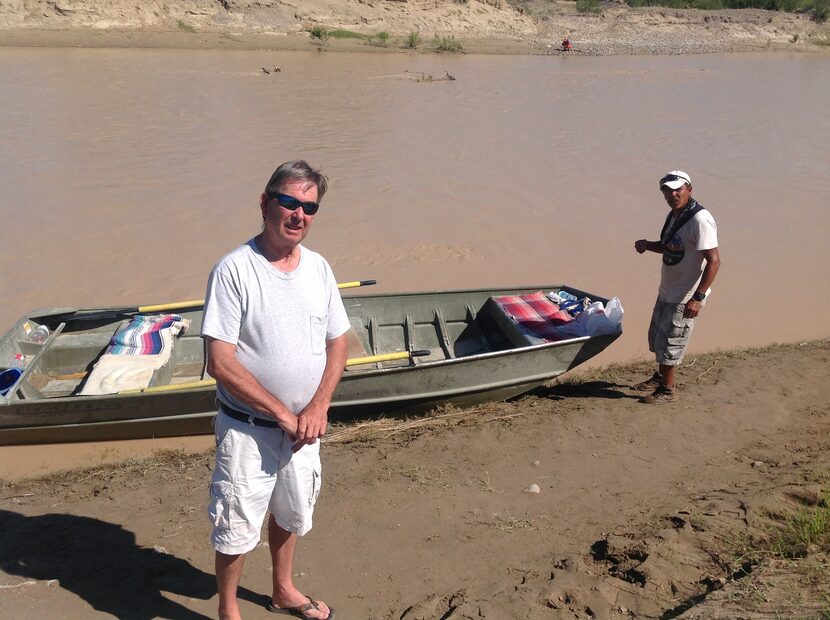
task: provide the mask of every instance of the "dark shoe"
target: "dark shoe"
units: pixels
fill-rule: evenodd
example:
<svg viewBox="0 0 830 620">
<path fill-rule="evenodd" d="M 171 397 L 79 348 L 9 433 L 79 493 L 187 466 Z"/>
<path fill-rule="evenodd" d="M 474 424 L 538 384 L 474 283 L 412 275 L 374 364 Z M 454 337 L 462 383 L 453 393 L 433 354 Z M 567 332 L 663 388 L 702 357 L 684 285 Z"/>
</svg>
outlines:
<svg viewBox="0 0 830 620">
<path fill-rule="evenodd" d="M 651 378 L 645 381 L 636 384 L 630 387 L 636 391 L 651 392 L 659 388 L 662 384 L 662 378 L 659 373 L 655 372 Z"/>
<path fill-rule="evenodd" d="M 640 399 L 640 403 L 651 404 L 662 404 L 676 401 L 675 390 L 661 385 L 650 394 Z"/>
</svg>

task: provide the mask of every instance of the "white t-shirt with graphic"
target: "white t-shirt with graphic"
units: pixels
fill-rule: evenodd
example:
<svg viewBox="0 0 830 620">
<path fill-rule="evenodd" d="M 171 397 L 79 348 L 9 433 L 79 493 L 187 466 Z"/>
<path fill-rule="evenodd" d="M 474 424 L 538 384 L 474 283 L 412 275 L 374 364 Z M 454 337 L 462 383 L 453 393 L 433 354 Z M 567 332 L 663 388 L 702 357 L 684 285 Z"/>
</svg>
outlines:
<svg viewBox="0 0 830 620">
<path fill-rule="evenodd" d="M 668 245 L 673 254 L 683 254 L 682 259 L 675 265 L 662 265 L 661 279 L 658 295 L 659 299 L 668 303 L 684 303 L 689 300 L 699 284 L 704 267 L 703 251 L 718 247 L 717 228 L 714 218 L 708 210 L 703 209 L 677 231 Z"/>
</svg>

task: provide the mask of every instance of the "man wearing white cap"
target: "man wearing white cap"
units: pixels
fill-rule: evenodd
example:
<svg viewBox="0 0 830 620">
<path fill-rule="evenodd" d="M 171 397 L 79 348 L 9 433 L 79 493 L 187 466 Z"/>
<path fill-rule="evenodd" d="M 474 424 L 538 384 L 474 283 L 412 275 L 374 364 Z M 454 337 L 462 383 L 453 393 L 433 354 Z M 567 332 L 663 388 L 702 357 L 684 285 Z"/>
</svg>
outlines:
<svg viewBox="0 0 830 620">
<path fill-rule="evenodd" d="M 640 254 L 649 251 L 661 254 L 663 261 L 660 284 L 648 334 L 649 350 L 655 353 L 658 369 L 651 378 L 632 387 L 636 390 L 652 392 L 640 400 L 651 405 L 675 401 L 675 368 L 680 364 L 696 319 L 704 305 L 720 266 L 716 224 L 711 214 L 692 198 L 692 186 L 690 176 L 683 171 L 673 170 L 659 180 L 659 187 L 670 209 L 659 238 L 655 241 L 639 240 L 635 242 L 635 250 Z"/>
</svg>

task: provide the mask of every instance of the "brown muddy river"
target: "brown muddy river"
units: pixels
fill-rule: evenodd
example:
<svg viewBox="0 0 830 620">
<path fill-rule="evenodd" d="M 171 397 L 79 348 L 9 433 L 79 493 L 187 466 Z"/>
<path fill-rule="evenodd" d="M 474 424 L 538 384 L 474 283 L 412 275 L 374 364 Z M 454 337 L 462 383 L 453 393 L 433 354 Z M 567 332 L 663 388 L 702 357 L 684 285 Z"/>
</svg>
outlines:
<svg viewBox="0 0 830 620">
<path fill-rule="evenodd" d="M 680 57 L 566 57 L 154 50 L 0 49 L 0 330 L 6 331 L 21 314 L 35 307 L 151 304 L 203 297 L 206 276 L 217 258 L 259 231 L 258 196 L 276 164 L 302 156 L 330 176 L 330 189 L 306 243 L 329 259 L 339 280 L 378 279 L 372 292 L 564 283 L 605 296 L 620 296 L 625 309 L 624 336 L 594 361 L 597 365 L 647 355 L 645 334 L 660 271 L 659 256 L 635 254 L 633 240 L 657 237 L 666 209 L 656 181 L 667 170 L 681 168 L 692 175 L 695 196 L 717 218 L 723 267 L 694 335 L 690 352 L 827 336 L 830 196 L 830 58 L 804 55 L 707 55 Z M 11 475 L 23 452 L 0 452 L 0 476 Z M 456 81 L 415 82 L 411 74 L 443 75 L 447 70 Z M 114 443 L 95 459 L 119 458 L 131 449 Z M 277 64 L 283 71 L 267 76 L 260 68 Z M 72 462 L 69 446 L 56 453 Z"/>
</svg>

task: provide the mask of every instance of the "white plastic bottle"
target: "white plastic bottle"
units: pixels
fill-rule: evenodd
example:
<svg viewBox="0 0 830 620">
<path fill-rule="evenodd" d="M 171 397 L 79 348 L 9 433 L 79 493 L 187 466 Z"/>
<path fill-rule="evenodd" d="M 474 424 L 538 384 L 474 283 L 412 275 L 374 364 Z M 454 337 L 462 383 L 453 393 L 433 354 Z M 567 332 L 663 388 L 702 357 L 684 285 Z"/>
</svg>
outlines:
<svg viewBox="0 0 830 620">
<path fill-rule="evenodd" d="M 46 325 L 40 325 L 29 333 L 28 336 L 29 341 L 38 344 L 43 344 L 48 337 L 50 332 L 49 329 Z"/>
</svg>

